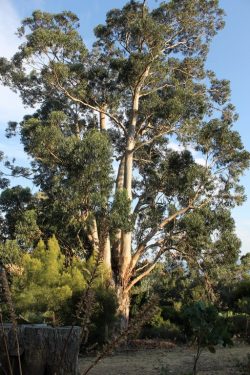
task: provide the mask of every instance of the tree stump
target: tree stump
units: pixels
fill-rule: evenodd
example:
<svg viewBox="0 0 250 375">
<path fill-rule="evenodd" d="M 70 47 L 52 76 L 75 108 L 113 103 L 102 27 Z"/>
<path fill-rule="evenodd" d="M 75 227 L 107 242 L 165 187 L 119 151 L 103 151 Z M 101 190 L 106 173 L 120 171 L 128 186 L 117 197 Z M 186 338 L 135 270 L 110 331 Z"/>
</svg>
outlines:
<svg viewBox="0 0 250 375">
<path fill-rule="evenodd" d="M 81 328 L 76 326 L 72 327 L 59 327 L 55 328 L 44 325 L 21 325 L 17 327 L 18 342 L 23 375 L 76 375 L 77 371 L 81 334 Z M 13 375 L 19 375 L 17 342 L 15 331 L 11 324 L 4 324 L 4 329 L 0 331 L 0 375 L 5 375 L 10 373 L 5 342 L 7 345 Z"/>
</svg>

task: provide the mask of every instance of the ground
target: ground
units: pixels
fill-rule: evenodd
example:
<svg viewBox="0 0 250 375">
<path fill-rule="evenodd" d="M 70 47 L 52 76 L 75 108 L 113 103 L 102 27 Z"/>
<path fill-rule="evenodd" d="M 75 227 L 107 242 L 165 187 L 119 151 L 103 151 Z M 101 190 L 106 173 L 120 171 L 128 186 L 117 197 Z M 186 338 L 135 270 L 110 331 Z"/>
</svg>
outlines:
<svg viewBox="0 0 250 375">
<path fill-rule="evenodd" d="M 100 362 L 95 368 L 90 371 L 90 375 L 167 375 L 191 375 L 194 353 L 194 349 L 185 347 L 176 347 L 172 349 L 162 349 L 125 351 L 109 357 Z M 242 363 L 246 362 L 247 354 L 250 353 L 250 346 L 238 345 L 231 348 L 217 348 L 215 355 L 206 350 L 202 353 L 198 367 L 198 375 L 239 375 L 243 373 Z M 94 357 L 80 358 L 80 373 L 84 375 L 84 371 L 89 365 Z M 164 372 L 163 368 L 168 368 Z"/>
</svg>

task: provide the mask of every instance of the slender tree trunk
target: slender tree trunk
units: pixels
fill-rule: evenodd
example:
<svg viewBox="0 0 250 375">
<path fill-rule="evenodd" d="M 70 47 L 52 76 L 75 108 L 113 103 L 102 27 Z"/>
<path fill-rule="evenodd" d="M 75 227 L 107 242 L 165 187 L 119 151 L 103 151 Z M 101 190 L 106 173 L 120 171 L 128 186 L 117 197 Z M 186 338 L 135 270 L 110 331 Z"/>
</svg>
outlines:
<svg viewBox="0 0 250 375">
<path fill-rule="evenodd" d="M 115 264 L 118 265 L 121 252 L 122 233 L 121 229 L 118 229 L 115 235 L 115 238 L 113 248 L 113 255 L 115 259 Z M 120 161 L 120 162 L 117 175 L 116 184 L 116 192 L 121 191 L 124 187 L 124 181 L 125 163 L 125 159 L 124 155 Z"/>
<path fill-rule="evenodd" d="M 125 159 L 124 188 L 126 189 L 129 200 L 132 202 L 132 192 L 133 170 L 133 158 L 135 143 L 135 131 L 137 120 L 139 104 L 139 93 L 135 92 L 133 103 L 133 109 L 131 123 L 129 127 L 127 142 Z M 123 232 L 122 241 L 121 264 L 121 275 L 123 279 L 126 275 L 131 259 L 132 237 L 132 231 L 127 232 Z"/>
<path fill-rule="evenodd" d="M 197 345 L 197 349 L 196 354 L 194 359 L 193 374 L 193 375 L 197 375 L 197 366 L 202 350 L 201 345 L 200 347 L 200 342 L 198 339 Z"/>
<path fill-rule="evenodd" d="M 122 232 L 121 241 L 120 265 L 119 270 L 120 272 L 117 289 L 118 305 L 118 313 L 121 318 L 121 329 L 126 328 L 128 324 L 129 314 L 129 309 L 130 305 L 129 294 L 125 292 L 129 277 L 129 266 L 131 261 L 132 247 L 132 230 L 127 232 Z M 133 171 L 133 157 L 135 142 L 135 130 L 137 121 L 139 102 L 139 93 L 135 92 L 133 100 L 133 106 L 131 122 L 128 130 L 128 134 L 125 157 L 124 184 L 124 188 L 126 189 L 128 197 L 132 204 L 132 193 Z"/>
<path fill-rule="evenodd" d="M 129 315 L 129 309 L 130 305 L 129 294 L 126 290 L 130 277 L 131 270 L 130 267 L 132 255 L 132 232 L 131 230 L 127 232 L 122 232 L 121 237 L 121 249 L 120 254 L 119 275 L 117 288 L 118 304 L 119 304 L 118 311 L 121 317 L 121 327 L 123 328 L 128 325 Z M 136 139 L 135 138 L 138 116 L 140 93 L 141 87 L 143 86 L 144 82 L 150 71 L 150 65 L 148 65 L 142 75 L 139 79 L 137 84 L 135 87 L 133 96 L 131 120 L 128 130 L 126 148 L 125 156 L 124 175 L 123 186 L 132 205 L 133 196 L 132 194 L 133 172 L 133 165 L 134 151 Z"/>
<path fill-rule="evenodd" d="M 124 181 L 125 165 L 125 157 L 123 156 L 120 161 L 120 162 L 117 175 L 116 184 L 116 191 L 122 190 L 124 187 Z"/>
<path fill-rule="evenodd" d="M 92 242 L 93 248 L 94 255 L 95 253 L 96 255 L 99 251 L 99 236 L 97 227 L 97 223 L 95 218 L 94 217 L 90 226 L 90 238 Z"/>
<path fill-rule="evenodd" d="M 110 275 L 110 277 L 112 273 L 111 262 L 111 250 L 110 239 L 109 235 L 108 235 L 105 240 L 103 252 L 103 264 L 105 268 L 105 272 L 106 270 Z"/>
<path fill-rule="evenodd" d="M 110 278 L 112 276 L 111 257 L 111 251 L 110 238 L 109 233 L 106 233 L 102 251 L 103 251 L 103 264 L 105 268 L 105 271 L 108 272 Z M 101 112 L 100 113 L 100 129 L 101 131 L 105 131 L 107 130 L 106 121 L 106 117 L 105 113 L 107 109 L 107 107 L 105 104 L 103 108 L 104 112 Z"/>
<path fill-rule="evenodd" d="M 100 129 L 101 131 L 106 130 L 106 117 L 105 113 L 101 112 L 100 113 Z M 103 111 L 106 111 L 106 107 L 102 108 L 105 110 Z"/>
</svg>

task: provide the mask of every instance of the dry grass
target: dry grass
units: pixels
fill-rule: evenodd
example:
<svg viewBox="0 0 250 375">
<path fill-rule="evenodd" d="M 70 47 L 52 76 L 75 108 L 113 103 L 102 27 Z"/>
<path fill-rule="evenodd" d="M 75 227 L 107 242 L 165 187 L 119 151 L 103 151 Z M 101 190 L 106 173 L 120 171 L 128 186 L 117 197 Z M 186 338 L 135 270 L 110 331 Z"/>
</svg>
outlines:
<svg viewBox="0 0 250 375">
<path fill-rule="evenodd" d="M 101 362 L 91 371 L 90 375 L 159 375 L 161 367 L 168 365 L 169 371 L 169 375 L 187 375 L 191 372 L 192 368 L 193 359 L 195 351 L 193 349 L 185 347 L 178 347 L 171 349 L 138 350 L 126 351 L 109 357 L 105 359 Z M 202 354 L 198 365 L 199 375 L 238 375 L 243 374 L 239 365 L 245 358 L 250 351 L 250 346 L 239 345 L 231 348 L 219 348 L 215 354 L 205 351 Z M 89 357 L 80 359 L 80 367 L 81 371 L 90 364 L 93 358 Z"/>
</svg>

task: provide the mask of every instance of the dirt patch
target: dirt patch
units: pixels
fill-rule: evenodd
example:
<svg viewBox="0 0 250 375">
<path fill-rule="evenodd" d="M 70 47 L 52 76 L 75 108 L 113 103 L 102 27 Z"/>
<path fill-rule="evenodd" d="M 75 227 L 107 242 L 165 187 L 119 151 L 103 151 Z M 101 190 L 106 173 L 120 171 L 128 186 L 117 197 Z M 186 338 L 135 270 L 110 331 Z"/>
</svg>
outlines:
<svg viewBox="0 0 250 375">
<path fill-rule="evenodd" d="M 166 374 L 173 375 L 188 375 L 192 370 L 193 359 L 195 351 L 191 348 L 183 347 L 177 347 L 170 349 L 138 350 L 130 350 L 116 354 L 105 359 L 96 366 L 90 373 L 90 375 L 159 375 L 162 367 L 168 367 Z M 249 346 L 238 345 L 231 348 L 218 348 L 215 355 L 205 350 L 201 355 L 200 362 L 198 367 L 199 371 L 199 375 L 239 375 L 243 373 L 240 365 L 245 359 L 250 350 Z M 80 369 L 82 373 L 94 359 L 89 357 L 80 359 Z"/>
</svg>

